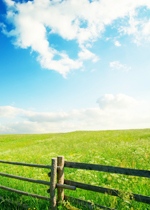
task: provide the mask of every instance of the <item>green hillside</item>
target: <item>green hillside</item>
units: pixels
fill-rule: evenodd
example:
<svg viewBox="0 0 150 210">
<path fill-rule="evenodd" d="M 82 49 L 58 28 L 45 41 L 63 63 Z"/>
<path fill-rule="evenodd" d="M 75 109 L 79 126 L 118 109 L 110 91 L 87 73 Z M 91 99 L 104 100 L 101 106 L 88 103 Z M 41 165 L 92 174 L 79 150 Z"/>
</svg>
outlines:
<svg viewBox="0 0 150 210">
<path fill-rule="evenodd" d="M 150 129 L 145 129 L 143 130 L 128 130 L 106 131 L 88 131 L 54 134 L 17 135 L 0 135 L 0 160 L 42 164 L 51 165 L 51 158 L 60 155 L 64 155 L 65 160 L 79 162 L 116 166 L 129 168 L 150 170 Z M 106 187 L 135 193 L 150 196 L 150 179 L 144 178 L 112 174 L 102 172 L 79 170 L 65 168 L 65 178 L 68 179 L 94 185 Z M 88 200 L 106 206 L 117 209 L 135 209 L 150 210 L 150 206 L 148 204 L 144 204 L 137 202 L 128 200 L 127 195 L 120 199 L 116 197 L 98 193 L 77 189 L 74 193 L 74 191 L 65 190 L 65 194 L 78 198 Z M 50 170 L 46 169 L 42 169 L 0 164 L 0 172 L 12 174 L 20 176 L 49 181 L 47 174 Z M 46 186 L 0 177 L 0 185 L 2 185 L 20 190 L 41 195 L 48 196 L 47 191 L 48 187 Z M 48 202 L 39 200 L 24 196 L 19 195 L 2 190 L 0 190 L 0 196 L 13 199 L 13 200 L 27 204 L 33 208 L 40 209 L 48 209 Z M 17 209 L 17 207 L 11 206 L 7 203 L 0 203 L 0 209 Z"/>
</svg>

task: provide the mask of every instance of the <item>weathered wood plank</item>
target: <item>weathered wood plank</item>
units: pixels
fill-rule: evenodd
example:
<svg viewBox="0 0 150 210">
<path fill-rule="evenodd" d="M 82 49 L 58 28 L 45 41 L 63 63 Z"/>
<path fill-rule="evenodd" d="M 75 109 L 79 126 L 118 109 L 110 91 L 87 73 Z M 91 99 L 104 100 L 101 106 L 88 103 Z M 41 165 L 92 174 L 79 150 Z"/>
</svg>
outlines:
<svg viewBox="0 0 150 210">
<path fill-rule="evenodd" d="M 10 178 L 18 179 L 24 181 L 28 181 L 29 182 L 41 184 L 46 185 L 50 185 L 50 182 L 45 181 L 41 180 L 37 180 L 29 178 L 22 177 L 14 175 L 12 175 L 4 173 L 0 173 L 0 176 L 2 176 Z"/>
<path fill-rule="evenodd" d="M 104 206 L 98 204 L 94 204 L 90 202 L 83 200 L 75 198 L 70 196 L 64 195 L 64 200 L 67 201 L 71 202 L 77 205 L 79 205 L 85 207 L 87 209 L 93 210 L 94 209 L 97 207 L 98 207 L 102 210 L 114 210 L 116 209 L 112 209 L 108 207 L 104 207 Z"/>
<path fill-rule="evenodd" d="M 102 165 L 93 164 L 83 163 L 73 162 L 65 161 L 65 165 L 63 166 L 70 168 L 84 169 L 91 170 L 107 172 L 112 173 L 116 173 L 121 174 L 134 176 L 145 177 L 150 178 L 150 171 L 148 170 L 144 170 L 134 169 L 118 167 Z"/>
<path fill-rule="evenodd" d="M 60 166 L 61 168 L 62 169 L 58 169 L 57 172 L 57 185 L 56 183 L 57 189 L 57 202 L 59 206 L 60 204 L 64 199 L 64 189 L 67 189 L 64 187 L 65 188 L 61 188 L 59 184 L 62 184 L 60 185 L 64 186 L 64 156 L 58 156 L 57 159 L 57 166 Z"/>
<path fill-rule="evenodd" d="M 0 163 L 9 164 L 16 165 L 27 166 L 32 167 L 45 168 L 51 169 L 51 165 L 43 165 L 37 164 L 23 163 L 18 162 L 4 161 L 0 160 Z"/>
<path fill-rule="evenodd" d="M 65 178 L 64 183 L 72 186 L 77 186 L 75 187 L 83 189 L 97 192 L 102 193 L 107 193 L 107 194 L 120 197 L 120 196 L 122 193 L 123 192 L 113 189 L 112 189 L 96 186 L 91 185 L 82 183 L 69 180 L 66 180 Z M 133 200 L 144 203 L 150 204 L 150 197 L 148 196 L 138 195 L 140 194 L 129 193 L 131 201 L 132 200 Z"/>
<path fill-rule="evenodd" d="M 57 182 L 56 187 L 57 189 L 58 187 L 62 189 L 76 190 L 76 187 L 74 186 L 66 185 L 58 184 Z M 50 189 L 49 190 L 48 188 L 47 193 L 50 193 Z"/>
<path fill-rule="evenodd" d="M 56 208 L 56 197 L 55 192 L 56 184 L 55 180 L 56 181 L 57 166 L 57 158 L 52 158 L 52 166 L 51 171 L 50 186 L 50 194 L 51 206 L 51 210 L 55 210 Z"/>
<path fill-rule="evenodd" d="M 68 185 L 60 184 L 57 183 L 56 186 L 56 188 L 67 189 L 72 190 L 76 190 L 76 188 L 77 187 Z"/>
<path fill-rule="evenodd" d="M 49 202 L 50 198 L 43 196 L 35 194 L 29 193 L 22 191 L 18 190 L 3 186 L 0 185 L 0 189 L 7 190 L 8 191 L 17 193 L 22 195 L 29 196 L 44 200 L 48 200 Z"/>
</svg>

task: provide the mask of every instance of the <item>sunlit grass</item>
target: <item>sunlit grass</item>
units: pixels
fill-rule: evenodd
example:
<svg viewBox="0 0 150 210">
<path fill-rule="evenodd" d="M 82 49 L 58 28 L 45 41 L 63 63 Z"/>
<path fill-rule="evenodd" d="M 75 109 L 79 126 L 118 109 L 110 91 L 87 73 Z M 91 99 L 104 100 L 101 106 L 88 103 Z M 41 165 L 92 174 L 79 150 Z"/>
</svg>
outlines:
<svg viewBox="0 0 150 210">
<path fill-rule="evenodd" d="M 92 132 L 75 132 L 63 134 L 50 134 L 28 135 L 0 135 L 0 159 L 2 160 L 31 163 L 51 165 L 51 158 L 60 155 L 64 155 L 66 160 L 71 161 L 116 166 L 129 168 L 150 170 L 150 129 L 143 130 L 106 131 Z M 150 196 L 150 181 L 148 178 L 144 178 L 100 172 L 65 168 L 65 178 L 68 179 L 85 183 L 105 187 L 112 188 L 123 191 Z M 136 209 L 149 210 L 150 206 L 148 205 L 133 201 L 129 201 L 128 196 L 124 194 L 120 195 L 121 198 L 84 190 L 78 189 L 74 193 L 74 191 L 65 190 L 65 194 L 78 198 L 91 201 L 98 204 L 118 209 Z M 47 174 L 50 170 L 44 169 L 0 164 L 0 172 L 49 181 Z M 17 180 L 0 177 L 0 185 L 2 185 L 31 193 L 48 196 L 47 192 L 48 186 L 30 183 Z M 47 201 L 43 201 L 36 199 L 0 190 L 0 195 L 6 198 L 8 197 L 16 201 L 27 204 L 33 208 L 40 209 L 48 209 L 49 204 Z M 0 203 L 0 209 L 10 209 L 5 205 Z"/>
</svg>

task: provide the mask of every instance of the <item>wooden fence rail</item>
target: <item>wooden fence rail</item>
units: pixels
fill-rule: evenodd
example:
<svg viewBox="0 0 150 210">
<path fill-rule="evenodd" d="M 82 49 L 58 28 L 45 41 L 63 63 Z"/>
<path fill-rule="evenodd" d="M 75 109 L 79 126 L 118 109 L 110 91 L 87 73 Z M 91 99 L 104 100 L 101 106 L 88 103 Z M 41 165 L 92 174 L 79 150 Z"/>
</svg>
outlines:
<svg viewBox="0 0 150 210">
<path fill-rule="evenodd" d="M 107 193 L 109 195 L 116 196 L 121 197 L 119 196 L 123 193 L 121 191 L 113 189 L 101 187 L 87 184 L 82 183 L 69 180 L 65 180 L 64 183 L 70 185 L 74 186 L 78 188 L 86 190 L 93 191 L 101 193 Z M 130 200 L 134 199 L 136 201 L 144 203 L 150 204 L 150 197 L 137 194 L 131 193 L 129 193 L 129 198 Z"/>
<path fill-rule="evenodd" d="M 45 165 L 33 164 L 16 162 L 4 161 L 0 160 L 0 163 L 7 164 L 25 166 L 41 168 L 44 168 L 51 169 L 51 172 L 47 174 L 50 178 L 50 182 L 41 180 L 37 180 L 29 178 L 22 177 L 14 175 L 12 175 L 4 173 L 0 173 L 0 176 L 16 179 L 29 182 L 36 183 L 49 186 L 50 187 L 49 194 L 50 192 L 50 197 L 47 197 L 30 193 L 18 190 L 0 185 L 0 189 L 1 189 L 9 191 L 23 195 L 34 197 L 40 199 L 47 200 L 51 202 L 51 209 L 54 210 L 56 209 L 56 201 L 55 190 L 56 188 L 60 190 L 58 191 L 59 199 L 61 198 L 61 193 L 62 189 L 76 190 L 76 188 L 75 186 L 65 185 L 60 181 L 59 182 L 59 179 L 57 183 L 55 183 L 57 171 L 64 171 L 60 163 L 57 167 L 57 159 L 60 162 L 62 158 L 61 156 L 58 156 L 58 159 L 54 158 L 53 157 L 51 161 L 52 165 Z M 0 201 L 1 200 L 4 198 L 0 197 Z M 60 200 L 57 201 L 60 202 Z M 20 205 L 19 202 L 18 205 Z M 63 179 L 64 181 L 64 177 Z M 65 182 L 63 181 L 63 183 Z M 9 202 L 11 202 L 10 200 Z"/>
<path fill-rule="evenodd" d="M 148 170 L 143 170 L 133 169 L 118 167 L 109 166 L 101 165 L 91 164 L 83 163 L 73 162 L 65 161 L 65 165 L 63 166 L 70 168 L 82 169 L 91 170 L 100 171 L 104 172 L 115 173 L 119 174 L 135 176 L 144 177 L 150 178 L 150 171 Z"/>
<path fill-rule="evenodd" d="M 51 165 L 44 165 L 34 164 L 24 163 L 16 162 L 4 161 L 0 160 L 0 163 L 2 163 L 14 165 L 18 165 L 31 167 L 44 168 L 51 169 Z M 58 166 L 58 168 L 59 168 L 59 167 Z"/>
<path fill-rule="evenodd" d="M 0 160 L 0 163 L 24 166 L 43 168 L 51 169 L 51 172 L 48 173 L 49 178 L 50 176 L 50 181 L 36 180 L 31 178 L 27 178 L 14 175 L 12 175 L 4 173 L 0 173 L 0 176 L 17 179 L 24 181 L 41 184 L 49 186 L 49 188 L 46 192 L 50 194 L 50 197 L 47 197 L 30 193 L 25 192 L 10 188 L 3 186 L 0 185 L 0 189 L 6 190 L 23 195 L 29 196 L 50 201 L 52 210 L 55 210 L 57 205 L 59 205 L 63 200 L 73 202 L 83 206 L 87 208 L 88 209 L 93 209 L 96 207 L 98 207 L 102 209 L 113 210 L 112 208 L 102 206 L 98 204 L 94 204 L 87 201 L 82 200 L 65 195 L 64 194 L 64 189 L 75 190 L 78 188 L 86 190 L 93 191 L 100 193 L 106 193 L 109 195 L 121 197 L 119 196 L 123 193 L 122 192 L 118 190 L 101 187 L 87 184 L 69 180 L 64 179 L 64 167 L 71 168 L 91 170 L 106 172 L 110 173 L 114 173 L 133 176 L 143 177 L 150 178 L 150 171 L 148 170 L 144 170 L 132 169 L 110 166 L 100 165 L 83 163 L 64 161 L 64 156 L 59 156 L 56 158 L 52 158 L 51 163 L 51 165 L 43 165 L 27 163 L 12 162 L 8 161 L 4 161 Z M 129 193 L 129 199 L 148 204 L 150 204 L 150 197 L 148 196 L 141 195 L 132 193 Z M 56 196 L 55 191 L 57 187 L 57 202 L 56 200 Z M 56 181 L 56 175 L 57 177 L 57 184 Z M 2 197 L 0 197 L 1 201 Z"/>
</svg>

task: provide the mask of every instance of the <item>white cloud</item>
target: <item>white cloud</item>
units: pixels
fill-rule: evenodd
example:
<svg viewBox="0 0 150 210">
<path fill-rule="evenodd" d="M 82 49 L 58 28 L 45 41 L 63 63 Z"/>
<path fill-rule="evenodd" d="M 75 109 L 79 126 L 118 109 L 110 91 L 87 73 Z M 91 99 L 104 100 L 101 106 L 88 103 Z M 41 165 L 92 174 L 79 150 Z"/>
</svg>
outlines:
<svg viewBox="0 0 150 210">
<path fill-rule="evenodd" d="M 14 1 L 9 0 L 5 0 L 6 3 L 9 7 L 14 6 Z"/>
<path fill-rule="evenodd" d="M 83 109 L 78 110 L 76 109 L 66 112 L 37 112 L 25 110 L 8 106 L 6 107 L 0 107 L 1 112 L 0 119 L 0 134 L 23 133 L 43 133 L 62 132 L 66 132 L 78 130 L 101 130 L 114 129 L 149 128 L 150 126 L 150 101 L 139 101 L 129 96 L 123 94 L 119 94 L 115 96 L 111 94 L 106 94 L 97 100 L 98 107 Z M 13 115 L 13 121 L 11 119 Z"/>
<path fill-rule="evenodd" d="M 121 45 L 119 41 L 115 41 L 115 46 L 120 47 Z"/>
<path fill-rule="evenodd" d="M 134 16 L 136 8 L 143 6 L 150 8 L 150 0 L 118 0 L 114 1 L 110 0 L 99 0 L 90 2 L 89 0 L 82 0 L 78 1 L 74 0 L 67 0 L 63 1 L 55 0 L 50 1 L 48 0 L 37 0 L 20 3 L 17 3 L 11 0 L 5 0 L 8 7 L 7 18 L 14 25 L 14 29 L 9 32 L 3 28 L 4 33 L 9 36 L 14 36 L 16 40 L 15 44 L 22 48 L 31 48 L 32 51 L 36 51 L 39 55 L 38 60 L 43 68 L 54 70 L 65 76 L 72 69 L 78 69 L 82 67 L 81 57 L 84 61 L 86 55 L 95 63 L 98 59 L 96 56 L 86 49 L 81 48 L 81 52 L 79 54 L 80 59 L 74 60 L 69 58 L 67 54 L 58 51 L 52 47 L 52 43 L 48 41 L 49 34 L 57 34 L 67 40 L 76 40 L 80 47 L 84 45 L 86 47 L 98 39 L 105 30 L 105 26 L 113 24 L 114 20 L 131 16 L 129 21 L 130 27 L 122 27 L 119 31 L 129 34 L 136 34 L 138 22 L 135 22 Z M 149 36 L 149 22 L 141 22 L 144 23 L 143 28 L 142 35 Z M 57 60 L 54 59 L 55 55 L 59 55 L 61 59 Z M 116 47 L 120 44 L 116 42 Z"/>
<path fill-rule="evenodd" d="M 89 50 L 84 47 L 82 47 L 82 51 L 81 51 L 78 53 L 78 57 L 82 60 L 87 60 L 92 59 L 92 62 L 96 63 L 99 59 L 98 56 L 97 56 L 93 53 L 89 51 Z"/>
<path fill-rule="evenodd" d="M 150 20 L 148 21 L 144 24 L 143 25 L 143 34 L 147 36 L 149 36 L 150 34 Z"/>
<path fill-rule="evenodd" d="M 7 125 L 5 126 L 0 123 L 0 134 L 9 134 L 14 133 L 14 130 L 11 129 L 9 125 L 9 128 Z"/>
<path fill-rule="evenodd" d="M 113 70 L 117 70 L 115 69 L 119 70 L 126 71 L 126 72 L 130 70 L 131 68 L 132 67 L 127 67 L 126 64 L 122 64 L 118 61 L 112 61 L 114 62 L 110 62 L 110 66 Z"/>
<path fill-rule="evenodd" d="M 41 122 L 56 122 L 69 119 L 69 114 L 65 112 L 53 113 L 38 113 L 29 111 L 25 111 L 22 113 L 22 117 L 25 118 L 26 118 L 30 121 Z"/>
<path fill-rule="evenodd" d="M 150 19 L 146 17 L 139 18 L 138 15 L 140 13 L 136 12 L 133 12 L 129 14 L 129 19 L 128 24 L 124 25 L 120 27 L 119 32 L 125 34 L 134 36 L 133 37 L 133 42 L 139 45 L 143 44 L 144 41 L 150 41 Z M 150 13 L 150 6 L 148 6 L 149 11 Z"/>
<path fill-rule="evenodd" d="M 96 70 L 97 69 L 92 69 L 91 72 L 95 72 Z"/>
<path fill-rule="evenodd" d="M 133 98 L 123 94 L 118 94 L 115 98 L 115 96 L 111 94 L 107 94 L 103 96 L 98 99 L 97 102 L 99 105 L 101 109 L 125 109 L 127 108 L 136 106 L 138 103 L 138 101 L 137 101 Z"/>
<path fill-rule="evenodd" d="M 18 114 L 21 110 L 21 109 L 10 106 L 0 106 L 0 118 L 3 117 L 10 118 L 14 118 L 17 114 L 18 116 Z"/>
</svg>

